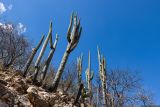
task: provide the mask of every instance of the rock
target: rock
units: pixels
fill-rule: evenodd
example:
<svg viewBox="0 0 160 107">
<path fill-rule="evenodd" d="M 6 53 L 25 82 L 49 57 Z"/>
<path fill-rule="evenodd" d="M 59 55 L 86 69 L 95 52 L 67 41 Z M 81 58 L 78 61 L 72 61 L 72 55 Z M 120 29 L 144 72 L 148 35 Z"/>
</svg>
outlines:
<svg viewBox="0 0 160 107">
<path fill-rule="evenodd" d="M 51 95 L 49 101 L 49 105 L 53 106 L 54 105 L 56 100 L 57 100 L 59 96 L 55 95 Z"/>
<path fill-rule="evenodd" d="M 2 103 L 2 101 L 5 102 L 5 105 L 13 105 L 14 103 L 14 96 L 4 85 L 0 84 L 0 99 Z M 0 106 L 1 107 L 2 107 L 4 106 Z"/>
<path fill-rule="evenodd" d="M 8 83 L 6 81 L 2 80 L 0 80 L 0 84 L 2 84 L 6 86 Z"/>
<path fill-rule="evenodd" d="M 7 93 L 0 98 L 2 99 L 6 99 L 10 97 L 10 95 L 11 94 Z"/>
<path fill-rule="evenodd" d="M 38 94 L 39 96 L 47 101 L 51 98 L 50 97 L 49 93 L 45 92 L 38 92 Z"/>
<path fill-rule="evenodd" d="M 5 72 L 1 72 L 0 70 L 0 107 L 73 107 L 72 104 L 74 101 L 74 97 L 67 95 L 67 93 L 64 93 L 63 90 L 57 89 L 59 90 L 55 93 L 51 93 L 46 91 L 43 88 L 36 86 L 29 82 L 27 82 L 28 80 L 24 78 L 21 74 L 13 72 L 8 72 L 10 71 Z M 32 83 L 32 80 L 31 81 Z"/>
<path fill-rule="evenodd" d="M 8 107 L 8 106 L 4 101 L 0 100 L 0 107 Z"/>
<path fill-rule="evenodd" d="M 27 89 L 27 93 L 32 93 L 37 94 L 38 92 L 36 88 L 37 87 L 30 87 Z"/>
<path fill-rule="evenodd" d="M 30 87 L 27 89 L 28 97 L 28 98 L 31 103 L 34 107 L 49 107 L 49 106 L 48 102 L 43 99 L 38 95 L 38 91 L 37 90 L 35 87 Z"/>
<path fill-rule="evenodd" d="M 19 103 L 18 107 L 21 105 L 21 106 L 26 107 L 33 107 L 28 98 L 27 95 L 23 95 L 18 97 Z"/>
<path fill-rule="evenodd" d="M 63 95 L 63 90 L 59 89 L 58 88 L 57 92 L 59 95 Z"/>
<path fill-rule="evenodd" d="M 10 76 L 8 76 L 3 79 L 8 82 L 12 81 Z"/>
<path fill-rule="evenodd" d="M 7 93 L 7 91 L 4 85 L 2 84 L 0 84 L 0 98 Z"/>
</svg>

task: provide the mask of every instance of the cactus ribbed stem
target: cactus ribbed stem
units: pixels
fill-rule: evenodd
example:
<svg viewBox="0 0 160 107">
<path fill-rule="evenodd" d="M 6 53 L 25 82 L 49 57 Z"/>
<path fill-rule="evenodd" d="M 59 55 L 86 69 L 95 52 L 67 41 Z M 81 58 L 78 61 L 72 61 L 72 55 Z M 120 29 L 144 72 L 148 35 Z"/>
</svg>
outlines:
<svg viewBox="0 0 160 107">
<path fill-rule="evenodd" d="M 107 95 L 106 87 L 107 89 L 106 84 L 106 61 L 104 57 L 100 55 L 100 51 L 98 47 L 97 48 L 98 54 L 99 68 L 99 73 L 102 86 L 103 102 L 104 107 L 107 107 L 107 96 L 106 93 Z"/>
<path fill-rule="evenodd" d="M 82 77 L 82 65 L 83 55 L 81 55 L 81 56 L 77 58 L 77 65 L 78 77 L 78 85 L 82 84 L 81 83 Z"/>
<path fill-rule="evenodd" d="M 68 59 L 70 53 L 74 50 L 77 45 L 79 41 L 82 29 L 82 27 L 80 27 L 80 19 L 78 19 L 77 15 L 72 14 L 70 21 L 70 23 L 67 35 L 68 44 L 65 52 L 62 59 L 59 67 L 54 80 L 50 88 L 49 89 L 50 91 L 54 91 L 54 92 L 56 91 L 59 84 L 60 79 L 64 70 L 64 68 Z"/>
<path fill-rule="evenodd" d="M 53 49 L 52 47 L 51 50 L 48 56 L 47 61 L 46 61 L 42 71 L 41 78 L 41 83 L 44 81 L 47 71 L 51 61 L 56 48 L 58 40 L 58 35 L 56 35 L 56 37 L 53 47 L 52 45 Z"/>
<path fill-rule="evenodd" d="M 65 66 L 70 53 L 69 51 L 65 51 L 63 58 L 62 59 L 64 60 L 62 60 L 58 69 L 58 71 L 56 75 L 52 84 L 52 88 L 51 86 L 49 90 L 54 91 L 56 91 L 59 84 L 60 78 L 63 72 Z M 67 48 L 71 47 L 69 45 L 71 44 L 68 44 Z M 54 87 L 53 88 L 53 86 L 54 86 Z"/>
<path fill-rule="evenodd" d="M 29 67 L 32 62 L 34 57 L 41 45 L 44 39 L 44 37 L 43 35 L 40 41 L 36 47 L 32 49 L 32 52 L 28 60 L 27 61 L 27 62 L 24 67 L 22 71 L 23 71 L 23 76 L 26 77 Z"/>
<path fill-rule="evenodd" d="M 91 82 L 93 78 L 94 74 L 93 70 L 91 74 L 91 61 L 90 50 L 89 52 L 88 63 L 88 67 L 86 71 L 86 79 L 88 91 L 90 95 L 90 102 L 91 104 L 92 96 L 92 82 Z"/>
<path fill-rule="evenodd" d="M 39 69 L 39 65 L 45 50 L 47 46 L 47 44 L 49 40 L 50 38 L 51 40 L 52 32 L 52 23 L 51 21 L 50 26 L 49 32 L 45 40 L 41 50 L 37 59 L 35 63 L 35 71 L 33 75 L 33 82 L 37 82 L 36 81 L 38 75 Z"/>
</svg>

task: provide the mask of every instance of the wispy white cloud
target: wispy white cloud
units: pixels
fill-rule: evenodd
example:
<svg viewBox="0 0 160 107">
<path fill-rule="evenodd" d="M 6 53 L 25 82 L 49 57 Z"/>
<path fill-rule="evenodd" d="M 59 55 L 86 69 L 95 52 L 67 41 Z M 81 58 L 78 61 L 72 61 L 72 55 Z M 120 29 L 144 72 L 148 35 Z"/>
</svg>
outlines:
<svg viewBox="0 0 160 107">
<path fill-rule="evenodd" d="M 2 14 L 7 10 L 3 3 L 1 1 L 0 3 L 0 14 Z"/>
<path fill-rule="evenodd" d="M 27 28 L 21 23 L 18 23 L 16 27 L 19 34 L 23 34 L 22 33 L 26 32 Z"/>
<path fill-rule="evenodd" d="M 0 4 L 0 14 L 2 14 L 8 10 L 11 10 L 13 7 L 13 5 L 11 4 L 7 6 L 3 3 L 1 1 Z M 18 23 L 15 27 L 16 27 L 16 31 L 17 30 L 19 34 L 21 34 L 25 32 L 26 32 L 27 29 L 26 28 L 22 23 Z M 13 30 L 13 24 L 5 24 L 0 22 L 0 26 L 5 29 L 8 29 Z"/>
<path fill-rule="evenodd" d="M 7 7 L 4 3 L 0 2 L 0 14 L 2 14 L 8 10 L 12 10 L 13 5 L 11 4 L 10 3 Z"/>
<path fill-rule="evenodd" d="M 12 10 L 13 6 L 11 3 L 7 8 L 9 9 L 7 10 Z"/>
</svg>

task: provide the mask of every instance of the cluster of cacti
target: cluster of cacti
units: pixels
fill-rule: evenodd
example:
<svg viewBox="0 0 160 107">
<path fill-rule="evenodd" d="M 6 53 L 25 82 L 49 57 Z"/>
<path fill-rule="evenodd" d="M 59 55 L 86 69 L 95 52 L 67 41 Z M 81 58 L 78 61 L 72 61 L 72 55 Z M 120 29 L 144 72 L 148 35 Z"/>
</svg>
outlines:
<svg viewBox="0 0 160 107">
<path fill-rule="evenodd" d="M 45 84 L 44 81 L 46 78 L 47 72 L 54 54 L 57 44 L 58 40 L 58 36 L 57 34 L 53 45 L 52 36 L 52 22 L 50 23 L 49 32 L 43 44 L 44 37 L 43 35 L 41 39 L 36 47 L 32 49 L 32 52 L 22 71 L 23 71 L 23 76 L 26 77 L 28 73 L 29 70 L 28 70 L 35 56 L 41 45 L 42 45 L 42 47 L 34 65 L 34 71 L 30 78 L 33 82 L 33 84 L 39 85 L 39 84 L 44 86 L 43 88 L 47 89 L 52 92 L 56 92 L 60 81 L 61 78 L 62 80 L 62 75 L 64 71 L 65 67 L 66 64 L 70 54 L 76 47 L 79 42 L 82 30 L 82 29 L 79 17 L 75 14 L 73 13 L 70 18 L 70 22 L 67 34 L 67 39 L 68 43 L 65 51 L 62 58 L 56 74 L 53 81 L 52 79 L 51 81 L 51 85 Z M 121 103 L 118 106 L 115 103 L 116 101 L 115 93 L 112 95 L 111 87 L 109 79 L 107 81 L 107 77 L 106 60 L 100 53 L 99 47 L 98 50 L 97 48 L 98 54 L 99 74 L 101 84 L 98 83 L 97 94 L 96 101 L 97 99 L 97 107 L 101 104 L 100 97 L 101 93 L 102 94 L 103 100 L 103 107 L 121 107 L 123 102 L 119 101 Z M 92 88 L 94 89 L 92 85 L 92 81 L 94 76 L 94 72 L 91 69 L 91 55 L 89 50 L 88 62 L 88 66 L 85 73 L 86 78 L 86 84 L 83 83 L 82 79 L 82 64 L 83 58 L 82 54 L 81 56 L 77 58 L 77 66 L 78 88 L 76 87 L 78 92 L 73 105 L 74 105 L 81 99 L 82 102 L 87 102 L 91 106 L 92 106 L 92 102 L 95 94 L 93 93 L 92 92 Z M 66 92 L 71 88 L 73 80 L 73 75 L 70 75 L 69 69 L 68 71 L 69 76 L 68 74 L 67 82 L 63 80 L 62 86 L 65 92 Z M 50 44 L 50 51 L 48 56 L 44 62 L 44 66 L 41 66 L 41 61 L 48 44 Z M 123 100 L 123 95 L 119 94 L 117 100 Z M 110 86 L 108 89 L 107 84 L 106 80 Z"/>
<path fill-rule="evenodd" d="M 82 95 L 81 96 L 83 102 L 84 102 L 86 98 L 90 98 L 89 101 L 91 103 L 92 94 L 92 90 L 91 85 L 92 87 L 92 82 L 91 82 L 93 78 L 94 74 L 93 70 L 91 74 L 91 62 L 90 53 L 89 51 L 88 66 L 88 67 L 85 73 L 86 77 L 87 88 L 85 88 L 83 84 L 82 81 L 82 62 L 83 58 L 82 54 L 81 56 L 77 58 L 77 68 L 78 74 L 77 72 L 78 76 L 78 83 L 79 91 L 81 89 L 81 93 L 79 92 L 77 93 L 79 93 L 78 96 Z M 83 86 L 83 88 L 81 88 L 81 86 L 82 84 Z"/>
<path fill-rule="evenodd" d="M 37 78 L 40 67 L 39 65 L 43 55 L 47 46 L 49 39 L 51 44 L 50 45 L 52 48 L 52 23 L 51 21 L 50 26 L 49 32 L 45 40 L 41 50 L 37 59 L 35 63 L 35 71 L 33 75 L 33 82 L 35 82 Z"/>
<path fill-rule="evenodd" d="M 97 48 L 98 54 L 99 70 L 99 74 L 102 86 L 103 102 L 104 107 L 108 106 L 107 105 L 107 98 L 106 93 L 107 95 L 106 86 L 106 61 L 104 57 L 100 55 L 100 51 L 99 48 Z"/>
<path fill-rule="evenodd" d="M 81 55 L 81 56 L 77 58 L 77 70 L 78 74 L 77 72 L 78 76 L 78 85 L 80 85 L 82 80 L 82 67 L 83 55 Z"/>
<path fill-rule="evenodd" d="M 62 75 L 69 56 L 72 51 L 74 50 L 78 43 L 81 35 L 82 28 L 80 24 L 80 20 L 77 16 L 77 15 L 73 13 L 72 15 L 71 15 L 69 28 L 67 34 L 68 45 L 67 46 L 56 74 L 54 79 L 52 83 L 48 88 L 51 92 L 55 92 L 56 91 L 60 81 Z M 46 49 L 48 42 L 50 43 L 50 49 L 51 49 L 47 59 L 45 62 L 43 67 L 41 67 L 42 68 L 40 78 L 40 83 L 43 83 L 46 76 L 47 71 L 49 67 L 51 61 L 56 48 L 58 39 L 58 35 L 56 35 L 56 38 L 54 43 L 53 45 L 52 36 L 52 21 L 50 24 L 49 32 L 45 40 L 41 50 L 35 63 L 35 70 L 31 77 L 32 77 L 34 84 L 37 80 L 37 77 L 39 73 L 40 69 L 40 64 L 42 58 Z M 90 105 L 91 104 L 92 96 L 92 80 L 94 76 L 94 72 L 92 71 L 91 73 L 91 57 L 90 52 L 89 50 L 88 63 L 88 67 L 85 73 L 86 78 L 87 88 L 85 88 L 82 82 L 82 64 L 83 56 L 78 57 L 77 60 L 78 83 L 79 89 L 75 102 L 76 104 L 81 95 L 82 100 L 83 100 L 88 97 L 90 98 L 89 101 Z M 104 57 L 100 55 L 100 52 L 98 48 L 98 54 L 99 70 L 99 74 L 101 82 L 103 95 L 103 102 L 104 106 L 107 106 L 107 97 L 106 92 L 107 94 L 106 87 L 106 62 Z M 30 65 L 37 51 L 40 47 L 44 39 L 44 36 L 43 36 L 39 43 L 37 47 L 33 49 L 32 53 L 25 66 L 23 69 L 24 74 L 24 78 L 26 76 Z M 99 103 L 99 90 L 97 90 L 97 106 Z M 70 84 L 68 84 L 67 87 L 70 87 Z M 68 90 L 68 88 L 65 89 Z"/>
<path fill-rule="evenodd" d="M 77 45 L 79 41 L 82 29 L 82 27 L 80 25 L 80 19 L 78 18 L 76 14 L 72 14 L 71 16 L 70 23 L 67 35 L 68 44 L 65 52 L 62 59 L 59 67 L 53 82 L 51 87 L 48 89 L 51 91 L 56 91 L 59 84 L 60 79 L 64 70 L 66 63 L 71 52 L 74 50 Z"/>
<path fill-rule="evenodd" d="M 32 75 L 33 82 L 34 84 L 37 80 L 37 77 L 39 72 L 40 66 L 40 62 L 42 58 L 42 56 L 43 56 L 47 46 L 48 42 L 50 43 L 50 48 L 51 50 L 46 61 L 45 62 L 44 67 L 43 65 L 41 75 L 40 82 L 41 84 L 44 80 L 49 66 L 55 50 L 56 48 L 57 43 L 58 39 L 58 35 L 56 35 L 56 38 L 54 43 L 53 45 L 52 38 L 52 21 L 50 24 L 49 32 L 43 44 L 43 46 L 42 43 L 44 39 L 44 36 L 42 36 L 42 38 L 36 48 L 33 48 L 31 55 L 28 60 L 23 69 L 23 75 L 25 78 L 28 72 L 29 67 L 31 64 L 36 53 L 40 47 L 42 45 L 42 48 L 35 63 L 34 69 L 35 67 L 35 71 Z"/>
<path fill-rule="evenodd" d="M 74 50 L 77 45 L 79 41 L 82 29 L 81 25 L 80 24 L 80 20 L 77 15 L 73 13 L 71 16 L 70 21 L 69 30 L 68 28 L 67 36 L 68 44 L 65 52 L 62 59 L 56 75 L 52 84 L 49 88 L 52 91 L 56 91 L 61 77 L 65 66 L 70 53 Z M 56 48 L 57 43 L 58 39 L 58 37 L 56 34 L 56 39 L 53 45 L 52 40 L 52 21 L 50 24 L 49 32 L 43 44 L 40 52 L 37 59 L 36 58 L 35 66 L 35 70 L 33 74 L 31 76 L 33 80 L 33 83 L 37 82 L 37 77 L 39 73 L 40 67 L 40 63 L 46 49 L 48 42 L 50 43 L 50 48 L 51 50 L 45 63 L 42 69 L 40 79 L 40 83 L 43 83 L 44 80 L 49 66 L 55 50 Z M 45 36 L 43 36 L 40 42 L 36 48 L 34 49 L 33 50 L 31 55 L 24 68 L 23 67 L 24 76 L 24 78 L 27 74 L 29 67 L 30 66 L 33 59 L 36 53 L 43 41 L 44 37 Z"/>
</svg>

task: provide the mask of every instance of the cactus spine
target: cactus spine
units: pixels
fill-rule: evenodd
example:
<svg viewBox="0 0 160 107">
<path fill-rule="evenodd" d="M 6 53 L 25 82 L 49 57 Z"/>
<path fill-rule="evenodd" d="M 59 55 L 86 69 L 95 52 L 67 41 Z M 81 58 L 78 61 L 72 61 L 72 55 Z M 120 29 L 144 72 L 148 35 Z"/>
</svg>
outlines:
<svg viewBox="0 0 160 107">
<path fill-rule="evenodd" d="M 107 95 L 106 88 L 106 61 L 104 57 L 100 55 L 100 51 L 98 47 L 97 48 L 98 54 L 99 68 L 99 73 L 102 86 L 103 99 L 103 103 L 104 107 L 107 107 L 107 98 L 106 93 Z"/>
<path fill-rule="evenodd" d="M 56 38 L 53 46 L 52 47 L 47 59 L 43 68 L 41 76 L 41 82 L 42 84 L 44 80 L 49 66 L 54 53 L 57 45 L 58 39 L 58 35 L 56 35 Z"/>
<path fill-rule="evenodd" d="M 77 58 L 77 65 L 78 77 L 78 85 L 80 86 L 82 78 L 82 67 L 83 55 L 81 55 L 81 56 Z"/>
<path fill-rule="evenodd" d="M 50 42 L 52 43 L 52 39 L 51 41 L 52 37 L 51 38 L 52 34 L 52 23 L 51 21 L 50 26 L 49 32 L 45 40 L 41 50 L 37 59 L 35 63 L 35 71 L 33 75 L 33 82 L 36 82 L 37 76 L 38 76 L 39 66 L 41 60 L 45 50 L 47 46 L 47 44 L 50 38 Z M 51 43 L 50 45 L 52 45 Z"/>
<path fill-rule="evenodd" d="M 79 41 L 82 29 L 82 27 L 80 25 L 80 19 L 76 16 L 78 15 L 72 14 L 71 16 L 70 23 L 67 35 L 68 44 L 65 52 L 62 59 L 59 67 L 53 82 L 51 87 L 48 89 L 51 91 L 56 91 L 59 84 L 60 79 L 62 75 L 64 68 L 68 59 L 70 53 L 74 50 L 77 45 Z"/>
<path fill-rule="evenodd" d="M 87 81 L 88 92 L 90 96 L 90 104 L 92 99 L 91 93 L 92 95 L 92 82 L 91 82 L 94 76 L 94 72 L 92 71 L 91 73 L 91 61 L 90 50 L 89 52 L 88 65 L 88 67 L 86 71 L 86 83 Z"/>
<path fill-rule="evenodd" d="M 27 62 L 24 67 L 22 71 L 23 71 L 23 76 L 26 77 L 30 64 L 31 64 L 34 57 L 41 45 L 44 39 L 44 35 L 43 35 L 40 41 L 36 47 L 32 49 L 32 52 L 28 60 L 27 61 Z"/>
</svg>

